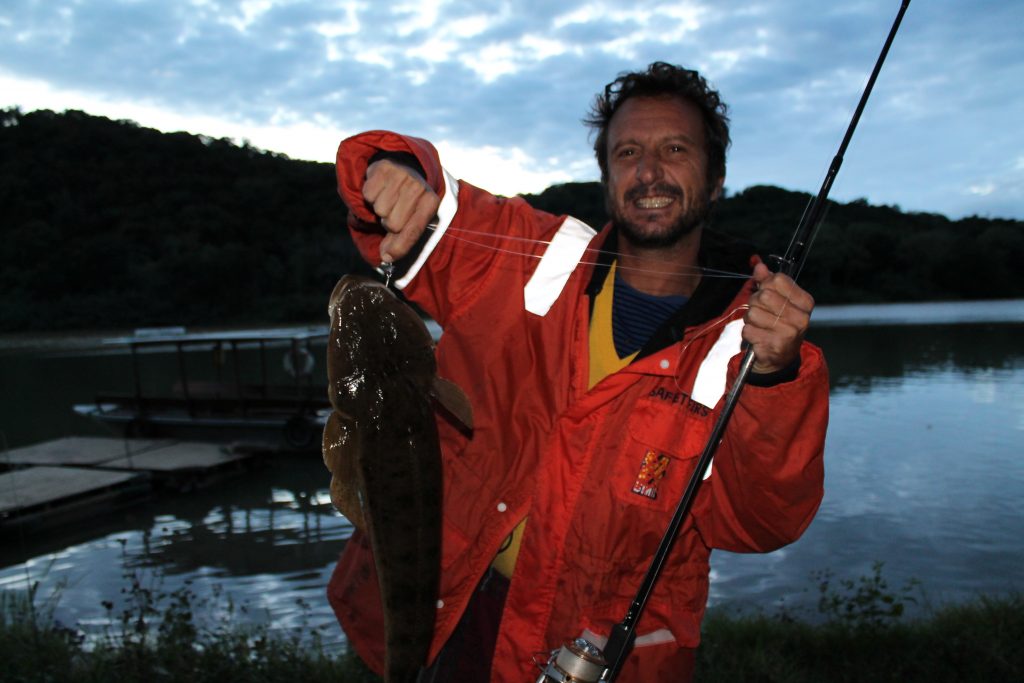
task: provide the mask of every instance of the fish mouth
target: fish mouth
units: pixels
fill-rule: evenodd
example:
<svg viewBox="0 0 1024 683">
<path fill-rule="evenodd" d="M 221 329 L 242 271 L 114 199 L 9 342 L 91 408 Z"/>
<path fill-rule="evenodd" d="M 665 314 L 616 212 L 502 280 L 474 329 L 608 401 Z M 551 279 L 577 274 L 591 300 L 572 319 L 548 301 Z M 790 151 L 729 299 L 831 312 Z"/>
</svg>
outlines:
<svg viewBox="0 0 1024 683">
<path fill-rule="evenodd" d="M 369 288 L 377 288 L 386 291 L 390 294 L 385 285 L 372 279 L 360 276 L 348 275 L 339 280 L 329 298 L 328 311 L 328 316 L 333 319 L 334 313 L 338 308 L 343 299 L 354 291 L 366 293 L 374 290 Z"/>
<path fill-rule="evenodd" d="M 436 372 L 436 362 L 433 355 L 434 343 L 423 319 L 399 300 L 395 294 L 382 283 L 366 277 L 346 275 L 336 285 L 331 295 L 328 309 L 330 320 L 327 360 L 328 375 L 332 378 L 330 393 L 332 404 L 339 410 L 340 402 L 372 390 L 366 383 L 372 378 L 365 374 L 366 368 L 357 363 L 357 356 L 377 369 L 376 378 L 393 382 L 396 377 L 413 378 L 418 385 L 427 385 Z"/>
</svg>

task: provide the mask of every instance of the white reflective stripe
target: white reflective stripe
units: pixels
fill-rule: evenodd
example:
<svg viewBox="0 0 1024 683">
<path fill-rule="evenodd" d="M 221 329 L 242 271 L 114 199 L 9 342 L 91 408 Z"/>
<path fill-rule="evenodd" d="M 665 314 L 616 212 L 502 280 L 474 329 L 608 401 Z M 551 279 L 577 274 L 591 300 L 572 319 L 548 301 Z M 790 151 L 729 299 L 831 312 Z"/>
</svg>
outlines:
<svg viewBox="0 0 1024 683">
<path fill-rule="evenodd" d="M 458 209 L 458 195 L 459 187 L 458 182 L 447 170 L 442 169 L 444 175 L 446 191 L 441 200 L 437 215 L 438 219 L 436 226 L 423 248 L 412 265 L 402 277 L 396 280 L 394 284 L 396 288 L 403 289 L 417 275 L 451 223 Z"/>
<path fill-rule="evenodd" d="M 744 324 L 742 320 L 734 320 L 725 326 L 716 342 L 700 366 L 691 394 L 692 399 L 709 408 L 713 408 L 725 392 L 729 360 L 741 350 L 742 339 L 741 332 Z"/>
<path fill-rule="evenodd" d="M 584 223 L 572 217 L 567 217 L 563 222 L 549 244 L 536 269 L 524 289 L 525 309 L 530 312 L 540 316 L 546 315 L 563 290 L 571 274 L 580 261 L 596 231 Z"/>
<path fill-rule="evenodd" d="M 648 646 L 672 642 L 675 642 L 676 640 L 672 632 L 667 629 L 659 629 L 659 630 L 646 634 L 638 636 L 635 641 L 634 647 L 639 647 Z"/>
<path fill-rule="evenodd" d="M 672 632 L 667 629 L 660 629 L 653 632 L 637 636 L 634 643 L 634 647 L 639 647 L 656 645 L 665 643 L 676 642 L 676 639 Z M 607 643 L 607 637 L 599 635 L 589 629 L 585 629 L 580 636 L 599 648 L 604 648 Z"/>
</svg>

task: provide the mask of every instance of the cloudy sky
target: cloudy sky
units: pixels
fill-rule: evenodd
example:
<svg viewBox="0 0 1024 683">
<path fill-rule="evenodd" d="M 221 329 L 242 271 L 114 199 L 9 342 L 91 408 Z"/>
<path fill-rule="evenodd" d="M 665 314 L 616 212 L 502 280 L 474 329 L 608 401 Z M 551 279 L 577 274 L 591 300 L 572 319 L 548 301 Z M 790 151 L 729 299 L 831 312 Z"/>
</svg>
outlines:
<svg viewBox="0 0 1024 683">
<path fill-rule="evenodd" d="M 82 110 L 168 131 L 182 130 L 233 139 L 298 158 L 331 161 L 341 138 L 367 128 L 391 128 L 433 140 L 454 174 L 499 193 L 536 192 L 555 182 L 597 179 L 588 133 L 580 122 L 596 92 L 619 73 L 660 59 L 698 68 L 720 89 L 731 108 L 734 144 L 730 153 L 727 186 L 733 192 L 761 183 L 816 193 L 899 6 L 898 0 L 518 0 L 334 0 L 0 0 L 0 106 Z M 915 0 L 910 7 L 831 195 L 835 199 L 899 205 L 905 210 L 1024 219 L 1024 0 Z"/>
</svg>

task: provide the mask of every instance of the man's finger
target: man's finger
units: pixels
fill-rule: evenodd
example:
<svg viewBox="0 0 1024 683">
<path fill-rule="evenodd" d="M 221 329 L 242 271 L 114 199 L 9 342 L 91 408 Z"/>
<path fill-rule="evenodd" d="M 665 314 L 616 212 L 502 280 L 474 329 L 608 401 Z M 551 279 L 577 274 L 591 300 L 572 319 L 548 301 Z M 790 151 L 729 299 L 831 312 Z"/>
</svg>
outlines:
<svg viewBox="0 0 1024 683">
<path fill-rule="evenodd" d="M 789 336 L 795 336 L 801 332 L 800 319 L 786 316 L 784 311 L 775 312 L 762 308 L 751 308 L 745 317 L 746 326 Z"/>
<path fill-rule="evenodd" d="M 368 202 L 372 204 L 376 201 L 381 193 L 389 184 L 389 174 L 384 162 L 378 162 L 370 165 L 367 169 L 366 179 L 363 185 L 362 192 L 364 199 Z"/>
<path fill-rule="evenodd" d="M 755 279 L 758 283 L 758 290 L 751 296 L 751 305 L 762 305 L 767 308 L 777 310 L 783 307 L 792 307 L 808 315 L 812 312 L 814 305 L 814 299 L 810 294 L 801 288 L 790 277 L 783 274 L 771 274 L 760 279 L 756 277 L 757 271 L 755 269 Z"/>
<path fill-rule="evenodd" d="M 762 290 L 752 297 L 750 303 L 751 310 L 762 310 L 780 319 L 788 321 L 796 327 L 805 326 L 809 323 L 811 311 L 802 308 L 800 303 L 782 295 L 773 290 Z"/>
<path fill-rule="evenodd" d="M 388 218 L 401 225 L 410 224 L 415 227 L 419 222 L 418 218 L 425 212 L 430 211 L 427 220 L 431 218 L 435 209 L 431 209 L 433 193 L 429 192 L 427 187 L 421 183 L 414 182 L 403 182 L 398 189 L 396 200 L 390 211 Z"/>
</svg>

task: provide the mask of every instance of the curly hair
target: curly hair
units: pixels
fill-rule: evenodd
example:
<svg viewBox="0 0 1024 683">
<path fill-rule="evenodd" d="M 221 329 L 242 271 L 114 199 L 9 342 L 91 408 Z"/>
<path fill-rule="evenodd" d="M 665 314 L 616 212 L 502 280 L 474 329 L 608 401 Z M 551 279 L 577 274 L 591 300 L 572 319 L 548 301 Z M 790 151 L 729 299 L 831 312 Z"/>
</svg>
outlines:
<svg viewBox="0 0 1024 683">
<path fill-rule="evenodd" d="M 649 97 L 674 96 L 691 103 L 700 110 L 704 123 L 705 139 L 708 157 L 708 182 L 713 183 L 725 175 L 726 151 L 730 143 L 728 109 L 716 90 L 711 89 L 706 81 L 698 72 L 663 62 L 654 62 L 644 71 L 623 73 L 605 87 L 603 95 L 598 94 L 584 123 L 597 132 L 594 149 L 601 172 L 602 182 L 607 181 L 608 172 L 607 159 L 607 140 L 609 125 L 614 114 L 629 97 Z"/>
</svg>

